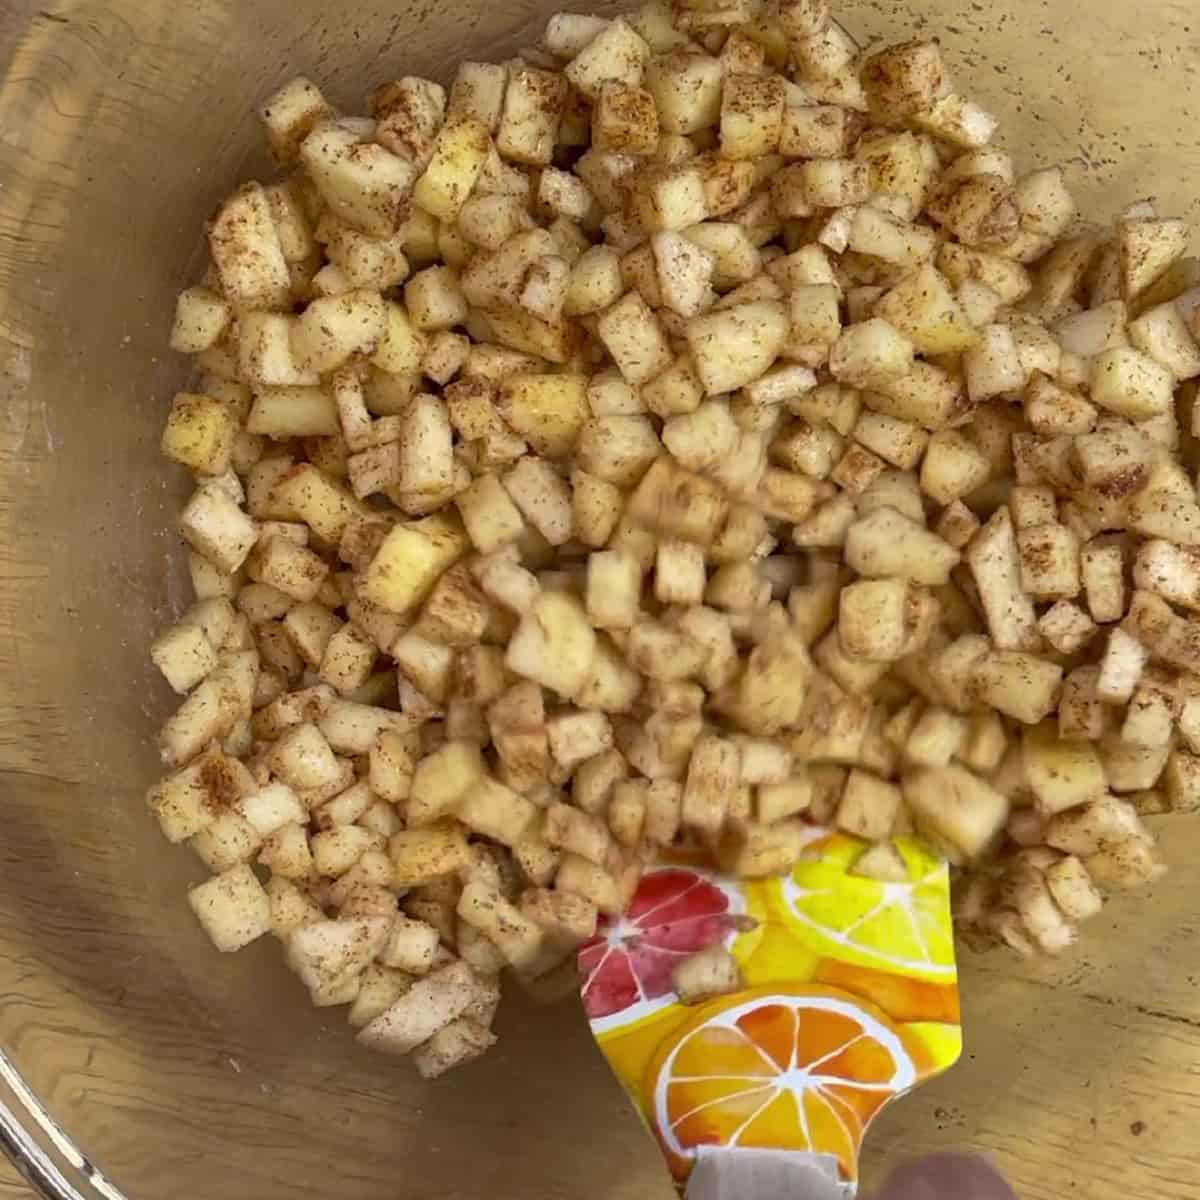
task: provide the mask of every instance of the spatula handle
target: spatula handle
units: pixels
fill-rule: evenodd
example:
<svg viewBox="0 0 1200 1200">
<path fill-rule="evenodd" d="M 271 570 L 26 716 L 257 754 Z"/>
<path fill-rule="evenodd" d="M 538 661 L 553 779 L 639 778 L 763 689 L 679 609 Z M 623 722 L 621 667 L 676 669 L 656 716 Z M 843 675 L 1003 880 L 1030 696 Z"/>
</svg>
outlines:
<svg viewBox="0 0 1200 1200">
<path fill-rule="evenodd" d="M 853 1187 L 839 1182 L 836 1162 L 831 1156 L 769 1151 L 729 1151 L 713 1150 L 701 1155 L 691 1175 L 687 1191 L 687 1200 L 849 1200 L 853 1195 Z"/>
</svg>

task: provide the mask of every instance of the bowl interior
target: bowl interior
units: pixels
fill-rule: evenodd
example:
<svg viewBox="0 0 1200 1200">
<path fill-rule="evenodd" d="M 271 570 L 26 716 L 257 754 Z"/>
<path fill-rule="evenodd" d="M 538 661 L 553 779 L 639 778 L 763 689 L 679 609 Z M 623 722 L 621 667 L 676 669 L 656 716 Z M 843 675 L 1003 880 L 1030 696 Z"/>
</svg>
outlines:
<svg viewBox="0 0 1200 1200">
<path fill-rule="evenodd" d="M 673 1193 L 654 1150 L 609 1075 L 574 1006 L 507 1005 L 499 1049 L 472 1070 L 430 1087 L 408 1068 L 357 1049 L 336 1010 L 316 1013 L 267 943 L 229 958 L 213 953 L 182 898 L 204 871 L 188 852 L 164 844 L 141 799 L 158 769 L 151 736 L 172 699 L 145 657 L 149 638 L 187 601 L 172 521 L 184 484 L 157 456 L 162 416 L 183 371 L 164 348 L 175 294 L 198 270 L 202 221 L 237 180 L 267 171 L 252 113 L 256 100 L 299 71 L 352 111 L 377 82 L 415 72 L 447 81 L 458 58 L 497 58 L 535 39 L 552 6 L 362 1 L 348 8 L 319 0 L 216 0 L 183 5 L 124 0 L 9 0 L 0 13 L 0 641 L 0 979 L 0 1045 L 64 1132 L 126 1194 L 137 1199 L 423 1196 L 666 1198 Z M 867 1146 L 867 1181 L 897 1154 L 933 1147 L 988 1149 L 1028 1197 L 1060 1196 L 1067 1177 L 1094 1200 L 1146 1193 L 1191 1197 L 1187 1152 L 1200 1108 L 1193 1092 L 1200 1061 L 1200 942 L 1185 870 L 1147 894 L 1106 909 L 1080 951 L 1051 966 L 968 959 L 964 976 L 968 1054 L 957 1069 L 883 1115 Z M 861 40 L 938 32 L 962 87 L 998 114 L 1020 166 L 1065 161 L 1084 210 L 1101 217 L 1149 194 L 1168 212 L 1194 217 L 1200 149 L 1194 84 L 1200 20 L 1167 0 L 1085 6 L 1080 0 L 911 1 L 848 0 L 840 15 Z M 1200 837 L 1184 823 L 1166 838 L 1167 855 L 1180 868 L 1194 861 Z M 53 1165 L 80 1181 L 69 1150 L 34 1130 Z M 20 1107 L 0 1072 L 0 1098 Z"/>
</svg>

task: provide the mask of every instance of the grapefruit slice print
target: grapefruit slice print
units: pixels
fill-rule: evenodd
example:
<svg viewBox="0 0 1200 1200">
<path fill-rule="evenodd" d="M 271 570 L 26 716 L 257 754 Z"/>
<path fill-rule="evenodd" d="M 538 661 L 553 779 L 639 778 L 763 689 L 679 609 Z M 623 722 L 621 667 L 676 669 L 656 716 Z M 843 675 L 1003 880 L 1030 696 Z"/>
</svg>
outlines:
<svg viewBox="0 0 1200 1200">
<path fill-rule="evenodd" d="M 920 1074 L 899 1031 L 881 1011 L 834 989 L 810 985 L 796 988 L 763 988 L 710 1002 L 666 1040 L 647 1071 L 647 1110 L 677 1179 L 686 1178 L 701 1147 L 806 1151 L 835 1155 L 845 1180 L 856 1179 L 858 1153 L 868 1123 L 889 1100 L 917 1084 Z"/>
<path fill-rule="evenodd" d="M 675 1001 L 671 978 L 674 967 L 688 956 L 716 944 L 730 945 L 747 923 L 745 902 L 739 891 L 725 886 L 705 873 L 692 868 L 670 867 L 646 874 L 625 917 L 603 921 L 595 938 L 580 950 L 578 962 L 583 981 L 582 993 L 585 1010 L 597 1034 L 636 1021 Z"/>
</svg>

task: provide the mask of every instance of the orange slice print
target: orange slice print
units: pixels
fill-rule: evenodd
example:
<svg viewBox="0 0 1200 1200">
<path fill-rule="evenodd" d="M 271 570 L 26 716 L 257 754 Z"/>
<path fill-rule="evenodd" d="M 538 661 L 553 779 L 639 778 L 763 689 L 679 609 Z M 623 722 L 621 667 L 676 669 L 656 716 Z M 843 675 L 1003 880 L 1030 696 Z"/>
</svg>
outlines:
<svg viewBox="0 0 1200 1200">
<path fill-rule="evenodd" d="M 832 959 L 821 960 L 814 980 L 868 1000 L 897 1022 L 929 1022 L 960 1024 L 961 1014 L 957 983 L 937 984 L 924 980 L 877 971 Z"/>
<path fill-rule="evenodd" d="M 887 1017 L 870 1005 L 831 988 L 810 985 L 798 988 L 763 988 L 714 1001 L 680 1026 L 660 1049 L 647 1074 L 647 1110 L 676 1177 L 686 1178 L 701 1147 L 806 1151 L 836 1155 L 845 1180 L 856 1179 L 858 1154 L 867 1125 L 885 1103 L 918 1083 L 919 1073 L 900 1033 Z"/>
</svg>

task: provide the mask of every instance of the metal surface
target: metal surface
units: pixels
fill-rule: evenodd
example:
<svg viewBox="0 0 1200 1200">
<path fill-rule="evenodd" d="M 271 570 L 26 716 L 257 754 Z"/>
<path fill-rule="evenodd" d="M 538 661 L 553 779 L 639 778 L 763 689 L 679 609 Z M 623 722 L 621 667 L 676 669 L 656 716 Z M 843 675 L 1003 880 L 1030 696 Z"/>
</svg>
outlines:
<svg viewBox="0 0 1200 1200">
<path fill-rule="evenodd" d="M 145 662 L 146 640 L 183 596 L 170 524 L 180 484 L 156 457 L 160 422 L 179 369 L 163 351 L 173 295 L 196 268 L 201 220 L 238 178 L 262 168 L 251 107 L 261 95 L 299 69 L 314 75 L 347 107 L 400 70 L 447 77 L 455 57 L 497 55 L 529 38 L 546 9 L 508 4 L 303 0 L 3 0 L 0 8 L 0 696 L 0 1044 L 63 1134 L 59 1146 L 0 1072 L 0 1101 L 12 1110 L 0 1141 L 24 1143 L 29 1166 L 94 1198 L 110 1183 L 133 1200 L 387 1200 L 485 1194 L 497 1200 L 666 1200 L 672 1193 L 659 1161 L 571 1006 L 548 1012 L 509 1007 L 500 1049 L 476 1068 L 432 1087 L 418 1084 L 408 1067 L 355 1049 L 337 1012 L 314 1013 L 267 943 L 226 959 L 211 952 L 183 902 L 184 886 L 202 872 L 187 850 L 168 848 L 142 809 L 141 792 L 156 770 L 149 737 L 170 699 Z M 990 1150 L 1032 1200 L 1061 1196 L 1200 1198 L 1195 1132 L 1200 1111 L 1200 942 L 1188 873 L 1179 869 L 1151 895 L 1124 903 L 1090 929 L 1084 951 L 1053 967 L 1017 969 L 998 957 L 965 964 L 967 1059 L 949 1075 L 886 1113 L 868 1141 L 867 1182 L 905 1148 L 973 1146 Z M 913 0 L 908 4 L 843 4 L 847 25 L 862 37 L 938 30 L 961 80 L 1002 117 L 1020 161 L 1069 160 L 1084 205 L 1099 213 L 1151 192 L 1171 211 L 1195 217 L 1200 19 L 1192 5 L 1155 0 Z M 1185 823 L 1166 843 L 1176 868 L 1195 862 L 1200 839 Z"/>
<path fill-rule="evenodd" d="M 855 1193 L 853 1185 L 839 1182 L 837 1161 L 833 1157 L 798 1153 L 759 1151 L 749 1154 L 730 1153 L 717 1149 L 707 1154 L 701 1154 L 687 1185 L 686 1200 L 781 1200 L 853 1200 Z"/>
</svg>

